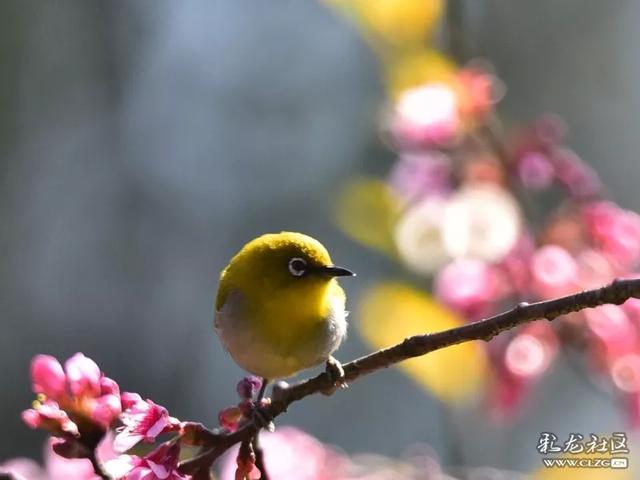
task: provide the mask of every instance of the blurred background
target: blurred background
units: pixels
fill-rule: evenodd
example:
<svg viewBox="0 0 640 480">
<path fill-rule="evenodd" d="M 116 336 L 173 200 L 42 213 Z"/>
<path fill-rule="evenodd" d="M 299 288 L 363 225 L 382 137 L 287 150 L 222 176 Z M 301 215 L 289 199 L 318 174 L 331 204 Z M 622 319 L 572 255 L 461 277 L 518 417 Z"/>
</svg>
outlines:
<svg viewBox="0 0 640 480">
<path fill-rule="evenodd" d="M 570 126 L 561 142 L 579 155 L 565 177 L 555 172 L 573 204 L 568 207 L 559 192 L 487 200 L 500 214 L 516 210 L 514 225 L 498 226 L 498 233 L 513 237 L 491 261 L 502 261 L 526 229 L 537 246 L 555 244 L 574 254 L 563 239 L 538 227 L 560 217 L 559 230 L 571 229 L 556 207 L 573 212 L 606 191 L 625 215 L 640 209 L 637 119 L 640 114 L 637 2 L 563 1 L 356 1 L 240 2 L 229 0 L 62 2 L 4 0 L 0 5 L 0 170 L 2 333 L 0 337 L 0 460 L 17 456 L 40 458 L 44 436 L 23 426 L 19 414 L 31 401 L 29 359 L 39 351 L 64 359 L 82 350 L 123 386 L 166 406 L 174 416 L 215 425 L 219 409 L 236 401 L 235 382 L 244 374 L 223 351 L 211 328 L 218 273 L 242 244 L 265 231 L 298 230 L 319 238 L 333 254 L 334 260 L 358 272 L 357 279 L 344 283 L 353 309 L 351 335 L 337 355 L 343 362 L 406 335 L 396 320 L 412 316 L 401 307 L 416 302 L 415 333 L 454 325 L 509 306 L 515 293 L 495 295 L 472 313 L 447 296 L 440 255 L 406 247 L 397 229 L 408 202 L 389 191 L 388 177 L 407 155 L 448 155 L 446 188 L 461 191 L 468 181 L 515 174 L 525 186 L 545 187 L 545 162 L 522 163 L 520 154 L 540 129 L 565 130 L 556 117 L 532 124 L 542 113 L 555 112 Z M 428 444 L 439 462 L 452 470 L 486 466 L 527 473 L 540 468 L 537 441 L 542 431 L 610 434 L 633 431 L 637 386 L 616 376 L 613 359 L 590 361 L 602 348 L 554 331 L 535 334 L 545 366 L 508 394 L 505 408 L 503 366 L 485 346 L 470 346 L 436 363 L 391 369 L 363 379 L 330 398 L 313 397 L 292 407 L 279 424 L 293 424 L 350 455 L 371 453 L 398 458 L 415 444 Z M 415 89 L 430 82 L 469 87 L 468 118 L 416 134 L 415 106 L 405 94 L 412 89 L 419 103 L 449 105 L 436 92 Z M 466 169 L 454 162 L 495 143 L 491 160 Z M 410 169 L 390 184 L 406 193 Z M 517 292 L 520 297 L 541 298 L 563 289 L 533 292 Z M 373 314 L 392 305 L 399 310 L 385 320 Z M 394 223 L 386 235 L 378 220 Z M 447 379 L 431 377 L 435 364 Z M 514 162 L 495 167 L 501 155 Z M 515 192 L 523 186 L 500 180 Z M 507 133 L 522 124 L 524 135 Z M 623 274 L 633 274 L 634 257 Z M 620 274 L 619 264 L 605 271 Z M 597 280 L 610 280 L 598 269 Z M 480 56 L 485 63 L 467 63 Z"/>
</svg>

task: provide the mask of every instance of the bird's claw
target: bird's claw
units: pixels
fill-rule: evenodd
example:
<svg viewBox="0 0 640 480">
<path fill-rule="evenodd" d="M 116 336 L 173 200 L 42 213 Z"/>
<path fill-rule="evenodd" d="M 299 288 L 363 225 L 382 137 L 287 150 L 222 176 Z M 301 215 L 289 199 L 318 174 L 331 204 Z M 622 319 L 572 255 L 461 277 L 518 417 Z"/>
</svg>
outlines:
<svg viewBox="0 0 640 480">
<path fill-rule="evenodd" d="M 329 394 L 333 393 L 336 388 L 347 388 L 348 386 L 345 377 L 345 373 L 343 368 L 340 362 L 331 355 L 327 360 L 325 366 L 325 371 L 329 378 L 334 388 L 327 392 Z"/>
</svg>

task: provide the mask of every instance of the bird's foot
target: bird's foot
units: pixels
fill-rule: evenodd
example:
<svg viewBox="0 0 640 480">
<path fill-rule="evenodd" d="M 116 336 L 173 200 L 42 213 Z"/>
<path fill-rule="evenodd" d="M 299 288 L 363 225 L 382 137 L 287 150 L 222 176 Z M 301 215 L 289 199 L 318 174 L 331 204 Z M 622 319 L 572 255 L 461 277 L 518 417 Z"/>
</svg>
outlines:
<svg viewBox="0 0 640 480">
<path fill-rule="evenodd" d="M 329 356 L 326 362 L 325 367 L 325 372 L 328 376 L 331 382 L 333 387 L 329 390 L 323 393 L 330 395 L 338 388 L 347 388 L 348 386 L 345 377 L 345 373 L 343 368 L 340 362 L 332 356 Z"/>
</svg>

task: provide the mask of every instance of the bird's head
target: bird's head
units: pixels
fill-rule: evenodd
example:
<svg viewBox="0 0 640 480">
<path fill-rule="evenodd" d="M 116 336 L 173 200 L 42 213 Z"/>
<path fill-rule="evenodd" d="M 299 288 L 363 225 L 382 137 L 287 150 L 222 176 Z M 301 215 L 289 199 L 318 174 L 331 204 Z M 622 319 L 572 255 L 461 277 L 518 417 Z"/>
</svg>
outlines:
<svg viewBox="0 0 640 480">
<path fill-rule="evenodd" d="M 336 277 L 355 276 L 353 272 L 333 264 L 325 247 L 318 241 L 304 234 L 292 232 L 283 232 L 275 234 L 265 234 L 247 243 L 230 262 L 226 269 L 222 272 L 221 282 L 230 282 L 239 287 L 248 290 L 276 291 L 281 289 L 302 290 L 328 283 Z"/>
</svg>

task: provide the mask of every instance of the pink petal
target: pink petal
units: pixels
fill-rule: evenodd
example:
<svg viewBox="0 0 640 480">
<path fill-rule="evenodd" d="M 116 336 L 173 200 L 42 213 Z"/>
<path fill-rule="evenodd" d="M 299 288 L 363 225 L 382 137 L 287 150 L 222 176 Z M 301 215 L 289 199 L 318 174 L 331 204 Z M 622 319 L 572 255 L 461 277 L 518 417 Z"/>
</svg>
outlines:
<svg viewBox="0 0 640 480">
<path fill-rule="evenodd" d="M 14 458 L 0 464 L 0 474 L 11 475 L 17 480 L 46 480 L 46 475 L 43 469 L 33 460 L 25 458 Z"/>
<path fill-rule="evenodd" d="M 96 453 L 96 457 L 101 464 L 105 463 L 107 461 L 117 458 L 119 455 L 115 451 L 113 447 L 115 436 L 112 430 L 107 430 L 104 436 L 98 445 L 95 452 Z"/>
<path fill-rule="evenodd" d="M 165 428 L 169 425 L 168 418 L 167 416 L 162 416 L 152 425 L 148 429 L 146 433 L 146 437 L 152 440 L 162 433 Z"/>
<path fill-rule="evenodd" d="M 71 459 L 65 458 L 55 453 L 52 448 L 55 443 L 60 440 L 51 438 L 45 448 L 45 463 L 49 480 L 66 480 L 70 479 L 81 480 L 92 480 L 97 479 L 93 468 L 90 461 L 86 459 Z"/>
<path fill-rule="evenodd" d="M 41 423 L 40 427 L 55 433 L 65 432 L 77 437 L 79 436 L 78 426 L 70 419 L 65 411 L 60 409 L 59 405 L 53 401 L 47 401 L 39 405 L 35 409 L 39 415 Z"/>
<path fill-rule="evenodd" d="M 130 431 L 125 430 L 125 431 L 118 433 L 115 438 L 113 445 L 113 449 L 117 452 L 124 452 L 132 448 L 141 441 L 145 436 L 140 434 L 135 434 Z"/>
<path fill-rule="evenodd" d="M 152 470 L 146 467 L 137 467 L 126 476 L 124 480 L 157 480 Z"/>
<path fill-rule="evenodd" d="M 65 369 L 70 388 L 72 393 L 77 396 L 89 396 L 94 397 L 100 395 L 101 391 L 100 383 L 101 377 L 101 372 L 97 364 L 92 360 L 81 353 L 77 353 L 66 361 L 65 365 Z"/>
<path fill-rule="evenodd" d="M 138 456 L 122 455 L 118 457 L 107 461 L 103 463 L 103 467 L 106 473 L 113 478 L 122 478 L 130 472 L 140 464 L 141 460 Z"/>
<path fill-rule="evenodd" d="M 161 464 L 156 464 L 155 462 L 147 460 L 147 464 L 148 466 L 158 478 L 164 480 L 168 478 L 171 473 L 171 468 Z"/>
<path fill-rule="evenodd" d="M 116 381 L 108 377 L 104 376 L 100 378 L 100 386 L 102 395 L 112 394 L 120 397 L 120 390 L 119 386 Z"/>
<path fill-rule="evenodd" d="M 66 377 L 62 367 L 56 358 L 48 355 L 37 355 L 32 359 L 31 366 L 31 376 L 33 384 L 33 389 L 35 393 L 41 393 L 51 398 L 56 399 L 60 398 L 65 392 Z"/>
<path fill-rule="evenodd" d="M 143 401 L 140 395 L 136 393 L 128 392 L 123 392 L 121 395 L 121 401 L 123 410 L 129 409 L 133 407 L 137 404 Z"/>
<path fill-rule="evenodd" d="M 23 411 L 21 415 L 23 422 L 28 426 L 33 429 L 38 428 L 41 424 L 41 418 L 39 414 L 36 410 L 32 409 L 28 409 Z"/>
<path fill-rule="evenodd" d="M 91 418 L 104 427 L 108 427 L 117 419 L 121 412 L 121 404 L 120 399 L 117 395 L 109 394 L 100 397 L 96 400 L 91 410 Z"/>
</svg>

